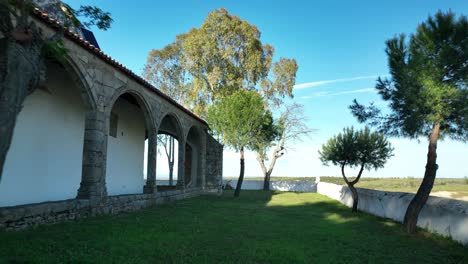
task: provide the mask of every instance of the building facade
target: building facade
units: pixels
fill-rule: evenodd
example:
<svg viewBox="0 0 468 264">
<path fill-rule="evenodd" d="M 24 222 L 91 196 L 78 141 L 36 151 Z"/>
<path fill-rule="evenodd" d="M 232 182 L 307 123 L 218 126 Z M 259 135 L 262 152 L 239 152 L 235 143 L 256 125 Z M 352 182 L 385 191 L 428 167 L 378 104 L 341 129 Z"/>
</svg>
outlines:
<svg viewBox="0 0 468 264">
<path fill-rule="evenodd" d="M 167 200 L 184 198 L 206 193 L 219 192 L 222 181 L 222 145 L 210 136 L 208 124 L 200 118 L 162 93 L 138 76 L 71 31 L 65 31 L 65 45 L 68 50 L 66 62 L 47 60 L 46 80 L 26 100 L 18 118 L 11 146 L 7 156 L 0 186 L 0 229 L 10 229 L 92 215 L 134 210 L 153 205 Z M 156 174 L 157 134 L 169 134 L 178 140 L 177 187 L 158 190 L 158 178 Z M 45 36 L 50 36 L 62 26 L 56 21 L 37 9 L 31 18 L 43 31 Z M 143 165 L 146 158 L 147 166 Z"/>
</svg>

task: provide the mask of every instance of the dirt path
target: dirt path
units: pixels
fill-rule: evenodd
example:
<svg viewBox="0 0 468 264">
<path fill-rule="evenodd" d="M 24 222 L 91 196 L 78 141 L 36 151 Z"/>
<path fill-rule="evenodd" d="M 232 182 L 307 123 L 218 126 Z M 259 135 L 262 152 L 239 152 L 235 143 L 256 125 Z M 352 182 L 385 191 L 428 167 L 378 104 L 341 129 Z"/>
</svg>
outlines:
<svg viewBox="0 0 468 264">
<path fill-rule="evenodd" d="M 445 191 L 437 191 L 439 192 L 435 192 L 431 193 L 431 196 L 434 196 L 448 198 L 460 200 L 468 201 L 468 196 L 464 196 L 455 198 L 453 196 L 459 193 L 455 192 Z"/>
</svg>

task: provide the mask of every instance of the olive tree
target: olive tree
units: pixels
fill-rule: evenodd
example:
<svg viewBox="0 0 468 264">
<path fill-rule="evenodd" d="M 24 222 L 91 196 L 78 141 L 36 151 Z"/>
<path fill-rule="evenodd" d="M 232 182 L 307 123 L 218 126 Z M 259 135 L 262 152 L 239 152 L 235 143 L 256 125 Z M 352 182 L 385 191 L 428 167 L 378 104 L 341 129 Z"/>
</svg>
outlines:
<svg viewBox="0 0 468 264">
<path fill-rule="evenodd" d="M 341 167 L 341 173 L 344 180 L 351 192 L 353 200 L 352 212 L 357 212 L 358 204 L 358 193 L 354 185 L 357 184 L 361 177 L 364 169 L 368 170 L 382 168 L 386 162 L 392 155 L 393 149 L 390 144 L 382 133 L 372 132 L 367 126 L 362 130 L 356 131 L 352 128 L 344 128 L 342 133 L 332 137 L 322 146 L 322 150 L 319 151 L 320 159 L 327 167 L 330 163 Z M 346 176 L 345 171 L 346 166 L 359 169 L 357 176 L 352 180 Z"/>
</svg>

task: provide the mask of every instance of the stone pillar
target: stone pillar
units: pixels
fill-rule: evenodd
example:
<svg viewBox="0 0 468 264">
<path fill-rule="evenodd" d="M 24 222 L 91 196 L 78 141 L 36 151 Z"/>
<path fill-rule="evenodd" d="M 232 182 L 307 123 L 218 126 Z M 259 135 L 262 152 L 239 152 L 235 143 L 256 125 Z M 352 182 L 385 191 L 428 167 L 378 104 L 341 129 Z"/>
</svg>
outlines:
<svg viewBox="0 0 468 264">
<path fill-rule="evenodd" d="M 106 124 L 108 123 L 104 113 L 99 111 L 94 110 L 86 113 L 85 126 L 85 130 L 83 150 L 83 154 L 82 177 L 79 189 L 78 188 L 77 199 L 88 199 L 96 201 L 100 201 L 107 196 L 106 186 L 105 185 L 106 169 L 107 147 L 107 139 L 108 133 Z"/>
<path fill-rule="evenodd" d="M 178 142 L 178 168 L 177 185 L 180 189 L 181 188 L 185 189 L 185 168 L 186 140 L 181 138 Z"/>
<path fill-rule="evenodd" d="M 148 136 L 148 140 L 147 173 L 147 178 L 146 183 L 143 189 L 143 193 L 153 194 L 157 192 L 156 181 L 156 169 L 157 163 L 156 165 L 157 145 L 157 132 L 155 131 L 151 131 Z"/>
<path fill-rule="evenodd" d="M 199 172 L 201 175 L 201 182 L 199 183 L 201 188 L 204 189 L 205 189 L 206 183 L 206 159 L 207 145 L 206 147 L 207 141 L 207 132 L 203 131 L 201 135 L 201 144 L 200 157 L 198 157 L 202 160 L 199 163 L 201 167 L 199 170 Z"/>
</svg>

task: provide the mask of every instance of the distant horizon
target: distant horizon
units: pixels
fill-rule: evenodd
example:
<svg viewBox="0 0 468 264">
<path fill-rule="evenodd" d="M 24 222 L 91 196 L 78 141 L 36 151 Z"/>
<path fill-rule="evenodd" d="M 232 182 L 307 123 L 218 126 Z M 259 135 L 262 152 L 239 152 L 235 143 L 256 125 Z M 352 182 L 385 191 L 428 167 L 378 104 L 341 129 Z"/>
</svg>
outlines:
<svg viewBox="0 0 468 264">
<path fill-rule="evenodd" d="M 382 176 L 384 177 L 378 176 L 370 176 L 366 177 L 364 174 L 362 177 L 361 175 L 361 179 L 366 178 L 372 178 L 376 179 L 381 178 L 390 179 L 394 178 L 395 179 L 423 179 L 423 177 L 414 177 L 410 176 L 404 177 L 399 177 L 387 176 L 389 177 Z M 271 178 L 310 178 L 323 177 L 327 177 L 342 178 L 342 176 L 271 176 Z M 463 177 L 436 177 L 436 181 L 438 179 L 447 179 L 462 180 L 466 179 Z M 236 179 L 240 176 L 223 176 L 223 179 Z M 263 178 L 263 176 L 244 176 L 244 180 L 246 178 Z M 467 177 L 468 179 L 468 176 L 464 176 Z M 354 177 L 349 177 L 352 178 Z"/>
</svg>

